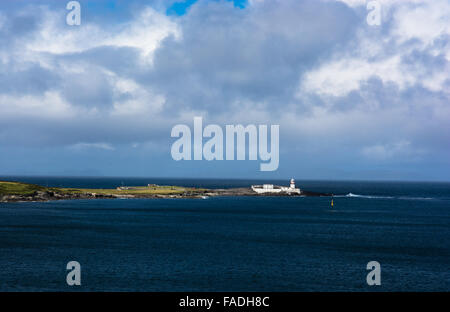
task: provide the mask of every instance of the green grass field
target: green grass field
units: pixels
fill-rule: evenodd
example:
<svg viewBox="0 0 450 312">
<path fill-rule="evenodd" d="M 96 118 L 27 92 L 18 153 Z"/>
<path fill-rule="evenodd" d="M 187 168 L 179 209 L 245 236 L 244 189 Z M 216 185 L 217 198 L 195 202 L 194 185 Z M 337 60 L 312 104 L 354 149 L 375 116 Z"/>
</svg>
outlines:
<svg viewBox="0 0 450 312">
<path fill-rule="evenodd" d="M 39 191 L 44 191 L 51 190 L 51 188 L 48 188 L 37 185 L 17 182 L 12 182 L 0 181 L 0 195 L 31 195 L 36 192 Z"/>
<path fill-rule="evenodd" d="M 0 181 L 0 195 L 25 195 L 23 196 L 32 195 L 38 191 L 50 191 L 62 194 L 87 193 L 92 193 L 108 195 L 143 195 L 147 194 L 152 195 L 161 195 L 182 194 L 186 192 L 201 192 L 203 189 L 181 187 L 175 186 L 162 186 L 140 187 L 130 187 L 130 189 L 119 190 L 117 189 L 93 189 L 63 188 L 45 187 L 37 185 L 17 182 Z"/>
<path fill-rule="evenodd" d="M 159 194 L 163 195 L 172 194 L 181 194 L 185 192 L 196 191 L 201 191 L 200 189 L 180 187 L 174 186 L 158 186 L 156 187 L 133 187 L 129 189 L 124 190 L 110 189 L 81 189 L 65 188 L 59 189 L 65 193 L 91 193 L 102 194 L 109 195 L 107 194 L 122 195 L 133 195 L 152 194 L 156 195 Z"/>
</svg>

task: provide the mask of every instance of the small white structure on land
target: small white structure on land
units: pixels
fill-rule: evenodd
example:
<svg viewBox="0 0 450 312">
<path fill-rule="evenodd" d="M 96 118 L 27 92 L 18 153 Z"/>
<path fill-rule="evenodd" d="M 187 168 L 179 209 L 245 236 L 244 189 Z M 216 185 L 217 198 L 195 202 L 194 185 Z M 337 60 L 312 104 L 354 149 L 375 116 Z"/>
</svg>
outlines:
<svg viewBox="0 0 450 312">
<path fill-rule="evenodd" d="M 252 190 L 259 194 L 268 193 L 281 193 L 296 194 L 300 194 L 301 192 L 300 188 L 296 188 L 295 185 L 295 180 L 291 178 L 290 182 L 290 186 L 288 187 L 280 186 L 276 186 L 272 184 L 254 185 L 251 186 Z"/>
</svg>

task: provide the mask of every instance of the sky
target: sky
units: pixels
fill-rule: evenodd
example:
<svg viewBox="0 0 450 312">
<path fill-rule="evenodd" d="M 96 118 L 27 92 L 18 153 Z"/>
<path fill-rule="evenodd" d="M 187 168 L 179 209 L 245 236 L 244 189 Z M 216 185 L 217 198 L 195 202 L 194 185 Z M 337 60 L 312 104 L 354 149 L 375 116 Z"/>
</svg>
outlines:
<svg viewBox="0 0 450 312">
<path fill-rule="evenodd" d="M 66 24 L 67 1 L 62 0 L 0 1 L 0 175 L 115 176 L 282 179 L 389 180 L 450 181 L 450 2 L 446 0 L 422 1 L 400 1 L 378 0 L 381 10 L 380 25 L 368 25 L 366 0 L 254 0 L 240 1 L 210 0 L 165 1 L 81 0 L 81 26 L 70 26 Z M 169 150 L 176 139 L 171 137 L 171 129 L 178 124 L 193 126 L 193 116 L 202 116 L 204 124 L 280 125 L 280 159 L 277 171 L 260 172 L 260 161 L 174 161 Z"/>
</svg>

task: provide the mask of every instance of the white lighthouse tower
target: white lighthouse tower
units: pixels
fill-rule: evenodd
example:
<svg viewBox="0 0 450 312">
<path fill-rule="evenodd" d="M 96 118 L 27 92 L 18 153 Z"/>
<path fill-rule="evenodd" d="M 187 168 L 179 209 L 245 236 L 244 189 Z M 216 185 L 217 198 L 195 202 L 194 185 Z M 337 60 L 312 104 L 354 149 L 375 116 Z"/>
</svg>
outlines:
<svg viewBox="0 0 450 312">
<path fill-rule="evenodd" d="M 295 180 L 292 178 L 290 181 L 290 187 L 291 189 L 295 189 Z"/>
</svg>

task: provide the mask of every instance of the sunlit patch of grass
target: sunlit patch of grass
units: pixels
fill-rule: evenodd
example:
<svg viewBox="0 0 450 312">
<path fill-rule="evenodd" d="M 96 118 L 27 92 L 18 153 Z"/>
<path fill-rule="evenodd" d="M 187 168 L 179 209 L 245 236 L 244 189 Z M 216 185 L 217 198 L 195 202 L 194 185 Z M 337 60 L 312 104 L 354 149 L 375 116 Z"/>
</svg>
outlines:
<svg viewBox="0 0 450 312">
<path fill-rule="evenodd" d="M 44 191 L 48 190 L 48 188 L 37 185 L 24 183 L 14 182 L 0 181 L 0 195 L 31 195 L 38 191 Z"/>
<path fill-rule="evenodd" d="M 55 188 L 45 187 L 37 185 L 17 182 L 12 182 L 0 181 L 0 195 L 32 195 L 39 191 L 49 191 L 61 194 L 79 194 L 92 193 L 104 195 L 174 195 L 193 192 L 198 192 L 207 191 L 204 189 L 190 188 L 174 186 L 159 186 L 137 187 L 131 187 L 123 189 L 94 189 L 72 188 Z"/>
<path fill-rule="evenodd" d="M 201 191 L 201 189 L 189 188 L 173 186 L 154 186 L 150 187 L 131 187 L 127 189 L 120 189 L 122 190 L 114 189 L 60 189 L 64 192 L 71 193 L 92 193 L 108 195 L 144 195 L 146 194 L 151 195 L 155 195 L 159 194 L 163 195 L 172 194 L 182 194 L 186 192 Z"/>
</svg>

